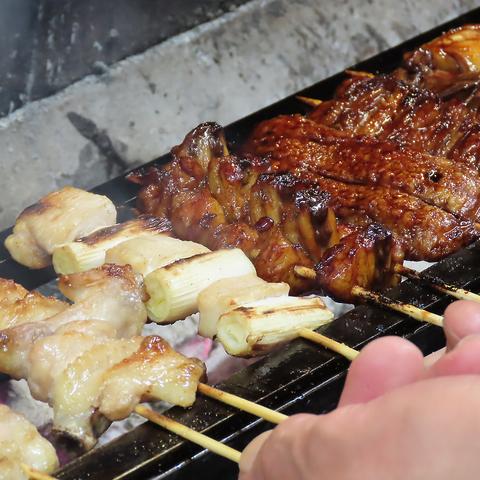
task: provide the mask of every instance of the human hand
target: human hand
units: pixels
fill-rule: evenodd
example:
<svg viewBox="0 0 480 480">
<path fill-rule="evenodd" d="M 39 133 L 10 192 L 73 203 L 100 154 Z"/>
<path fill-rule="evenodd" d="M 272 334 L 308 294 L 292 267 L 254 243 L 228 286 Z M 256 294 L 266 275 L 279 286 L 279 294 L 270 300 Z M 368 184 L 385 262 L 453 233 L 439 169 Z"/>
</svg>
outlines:
<svg viewBox="0 0 480 480">
<path fill-rule="evenodd" d="M 327 415 L 296 415 L 274 430 L 259 437 L 244 451 L 241 463 L 241 480 L 274 480 L 289 479 L 310 480 L 322 474 L 339 480 L 358 478 L 380 479 L 387 478 L 458 479 L 470 477 L 474 468 L 480 468 L 480 462 L 474 446 L 480 424 L 476 419 L 480 396 L 480 378 L 471 375 L 480 373 L 480 337 L 476 336 L 480 331 L 480 305 L 469 302 L 456 302 L 445 311 L 445 328 L 449 352 L 429 368 L 425 368 L 421 353 L 411 343 L 396 337 L 383 338 L 369 344 L 351 366 L 338 409 Z"/>
</svg>

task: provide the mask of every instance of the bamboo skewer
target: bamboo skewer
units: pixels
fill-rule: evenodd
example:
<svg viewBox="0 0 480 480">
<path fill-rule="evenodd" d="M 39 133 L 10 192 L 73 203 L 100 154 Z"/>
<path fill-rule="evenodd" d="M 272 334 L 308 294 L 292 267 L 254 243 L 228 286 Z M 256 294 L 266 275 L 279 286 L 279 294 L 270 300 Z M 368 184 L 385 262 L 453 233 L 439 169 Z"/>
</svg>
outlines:
<svg viewBox="0 0 480 480">
<path fill-rule="evenodd" d="M 344 71 L 346 72 L 345 73 L 353 77 L 368 78 L 373 78 L 376 76 L 375 75 L 369 72 L 364 71 L 352 70 L 348 69 Z"/>
<path fill-rule="evenodd" d="M 22 463 L 21 467 L 24 472 L 30 479 L 35 480 L 57 480 L 53 477 L 47 474 L 38 471 L 32 468 L 27 465 Z"/>
<path fill-rule="evenodd" d="M 332 339 L 312 330 L 304 328 L 299 331 L 299 336 L 303 338 L 313 342 L 321 345 L 343 356 L 348 360 L 352 361 L 359 355 L 359 351 L 352 348 L 343 343 L 338 342 Z"/>
<path fill-rule="evenodd" d="M 275 424 L 279 424 L 289 417 L 286 415 L 235 395 L 222 391 L 201 382 L 198 386 L 198 391 L 202 394 L 251 414 Z"/>
<path fill-rule="evenodd" d="M 397 311 L 417 320 L 433 324 L 437 326 L 443 326 L 443 317 L 441 316 L 427 311 L 410 304 L 408 304 L 391 299 L 381 294 L 369 291 L 359 286 L 354 286 L 352 289 L 352 294 L 388 308 Z M 296 274 L 308 279 L 315 279 L 315 271 L 307 267 L 297 266 L 294 269 Z"/>
<path fill-rule="evenodd" d="M 294 270 L 295 274 L 306 279 L 315 280 L 316 278 L 316 273 L 314 269 L 308 267 L 297 265 L 295 267 L 294 265 Z"/>
<path fill-rule="evenodd" d="M 474 301 L 480 303 L 480 295 L 474 293 L 467 290 L 450 285 L 445 283 L 439 279 L 430 277 L 414 270 L 401 265 L 397 265 L 393 268 L 395 272 L 410 279 L 425 283 L 432 287 L 434 289 L 457 299 Z"/>
<path fill-rule="evenodd" d="M 144 406 L 139 405 L 135 408 L 135 412 L 152 422 L 176 434 L 181 437 L 230 460 L 239 464 L 241 454 L 242 453 L 226 445 L 188 427 L 174 420 L 163 415 L 159 414 Z"/>
<path fill-rule="evenodd" d="M 322 100 L 309 97 L 306 97 L 297 95 L 296 98 L 303 103 L 304 103 L 312 107 L 316 107 L 323 103 L 323 101 Z"/>
<path fill-rule="evenodd" d="M 354 286 L 352 289 L 352 293 L 357 296 L 381 305 L 388 308 L 405 314 L 419 321 L 430 323 L 434 325 L 442 327 L 443 325 L 443 317 L 441 316 L 427 311 L 410 304 L 406 304 L 389 298 L 383 295 L 366 290 L 358 286 Z"/>
</svg>

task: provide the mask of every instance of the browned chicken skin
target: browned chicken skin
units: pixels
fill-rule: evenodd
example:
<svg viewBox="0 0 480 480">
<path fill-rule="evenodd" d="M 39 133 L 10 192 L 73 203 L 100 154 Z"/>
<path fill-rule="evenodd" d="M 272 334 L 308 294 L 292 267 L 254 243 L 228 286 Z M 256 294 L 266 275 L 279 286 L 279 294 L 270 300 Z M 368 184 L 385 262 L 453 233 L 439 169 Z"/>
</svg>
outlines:
<svg viewBox="0 0 480 480">
<path fill-rule="evenodd" d="M 463 219 L 475 221 L 480 220 L 480 179 L 475 171 L 465 166 L 458 165 L 446 159 L 430 156 L 417 151 L 401 148 L 394 143 L 378 141 L 367 137 L 353 137 L 333 129 L 328 128 L 300 115 L 277 116 L 260 123 L 255 129 L 244 148 L 248 151 L 269 158 L 272 166 L 279 171 L 288 171 L 303 178 L 310 178 L 311 174 L 323 176 L 348 183 L 396 189 L 415 197 L 430 205 L 436 206 Z"/>
<path fill-rule="evenodd" d="M 480 165 L 480 139 L 479 116 L 477 109 L 471 107 L 465 102 L 457 98 L 443 99 L 433 92 L 399 80 L 391 75 L 382 75 L 371 78 L 355 76 L 344 81 L 338 88 L 334 99 L 323 102 L 309 114 L 309 118 L 316 122 L 351 134 L 372 136 L 378 139 L 391 141 L 399 145 L 434 155 L 449 158 L 458 164 L 462 163 L 478 170 Z"/>
<path fill-rule="evenodd" d="M 466 25 L 451 30 L 430 42 L 411 52 L 405 54 L 402 68 L 397 69 L 395 73 L 399 77 L 428 88 L 444 96 L 460 94 L 465 91 L 468 95 L 470 90 L 477 87 L 480 73 L 480 25 Z"/>
<path fill-rule="evenodd" d="M 217 137 L 217 142 L 224 143 L 223 136 L 216 125 L 204 124 L 189 134 L 182 145 L 172 150 L 174 161 L 162 169 L 155 168 L 128 176 L 131 180 L 144 185 L 139 195 L 140 211 L 170 218 L 175 234 L 181 238 L 200 241 L 210 248 L 241 247 L 253 261 L 259 276 L 269 281 L 283 281 L 289 283 L 294 294 L 304 292 L 319 286 L 310 280 L 298 277 L 294 271 L 295 265 L 313 267 L 316 262 L 322 259 L 326 250 L 337 244 L 340 238 L 329 194 L 315 182 L 304 180 L 289 173 L 276 173 L 270 161 L 251 156 L 239 158 L 225 154 L 226 147 L 215 146 L 215 151 L 208 155 L 203 148 L 195 166 L 195 136 L 200 135 L 202 145 L 216 145 L 213 141 L 206 142 L 205 133 L 210 127 L 210 134 Z M 362 263 L 354 258 L 359 248 L 352 249 L 350 255 L 343 254 L 351 245 L 342 250 L 342 268 L 346 271 L 352 267 L 357 271 Z M 351 292 L 353 286 L 344 281 L 343 290 L 336 288 L 335 297 L 343 301 L 352 301 Z M 382 277 L 381 272 L 365 271 L 363 286 L 369 287 L 370 279 Z M 399 276 L 389 274 L 385 276 L 384 287 L 396 284 Z M 393 247 L 388 251 L 384 249 L 391 262 L 399 262 L 399 256 L 393 255 Z M 356 280 L 362 277 L 356 273 L 351 274 L 349 278 Z M 371 252 L 377 252 L 374 240 L 371 245 Z M 203 179 L 197 174 L 202 168 L 205 173 Z M 324 281 L 323 288 L 328 293 L 328 282 Z M 345 226 L 342 231 L 351 231 L 351 226 Z M 384 234 L 379 235 L 379 241 L 384 243 Z M 183 152 L 189 152 L 190 157 L 185 156 Z M 369 218 L 365 225 L 372 223 Z M 208 164 L 202 162 L 207 157 Z"/>
</svg>

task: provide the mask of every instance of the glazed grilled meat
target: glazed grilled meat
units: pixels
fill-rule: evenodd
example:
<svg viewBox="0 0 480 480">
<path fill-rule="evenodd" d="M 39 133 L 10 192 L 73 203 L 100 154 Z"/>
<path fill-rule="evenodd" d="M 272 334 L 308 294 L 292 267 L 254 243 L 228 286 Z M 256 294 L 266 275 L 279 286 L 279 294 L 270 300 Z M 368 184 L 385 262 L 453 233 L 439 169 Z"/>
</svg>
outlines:
<svg viewBox="0 0 480 480">
<path fill-rule="evenodd" d="M 232 247 L 241 247 L 254 263 L 259 276 L 269 281 L 288 282 L 295 294 L 315 288 L 314 282 L 298 277 L 293 270 L 296 265 L 311 267 L 323 258 L 325 251 L 338 243 L 340 237 L 329 194 L 315 182 L 301 179 L 290 173 L 276 173 L 270 161 L 253 156 L 239 157 L 225 155 L 226 147 L 215 146 L 215 152 L 207 155 L 202 149 L 202 158 L 197 160 L 193 145 L 197 136 L 205 141 L 207 130 L 220 144 L 224 144 L 223 136 L 218 126 L 206 123 L 187 135 L 183 145 L 172 150 L 174 161 L 162 169 L 156 168 L 130 175 L 130 179 L 143 185 L 139 195 L 140 211 L 170 218 L 175 234 L 181 238 L 198 241 L 213 249 Z M 343 269 L 354 267 L 356 250 L 343 257 Z M 345 285 L 345 291 L 336 290 L 336 298 L 351 299 L 350 292 L 352 285 Z M 396 284 L 398 276 L 385 275 L 384 287 Z M 392 248 L 388 253 L 394 263 L 400 261 L 400 257 Z M 363 286 L 368 287 L 372 276 L 365 271 Z M 189 152 L 189 156 L 176 156 L 178 151 Z M 351 226 L 345 226 L 342 231 L 351 231 Z M 328 292 L 328 281 L 323 286 Z M 203 158 L 208 158 L 208 163 L 202 162 Z M 211 140 L 209 145 L 215 145 L 215 141 Z M 377 272 L 377 277 L 381 278 L 381 272 Z M 352 274 L 351 279 L 360 277 Z"/>
<path fill-rule="evenodd" d="M 343 238 L 341 242 L 327 250 L 320 262 L 315 265 L 318 284 L 336 298 L 351 302 L 352 298 L 343 294 L 353 285 L 360 285 L 365 284 L 364 278 L 369 278 L 369 284 L 372 289 L 376 290 L 384 288 L 385 284 L 395 284 L 397 278 L 393 272 L 394 265 L 401 262 L 403 253 L 395 242 L 391 233 L 383 226 L 376 224 L 371 224 L 366 228 L 355 231 Z"/>
<path fill-rule="evenodd" d="M 418 85 L 423 86 L 444 96 L 457 95 L 465 96 L 471 95 L 472 87 L 474 91 L 478 85 L 480 70 L 480 25 L 466 25 L 447 32 L 439 37 L 404 56 L 403 67 L 396 70 L 395 74 L 400 78 L 405 79 Z"/>
<path fill-rule="evenodd" d="M 475 171 L 465 166 L 457 165 L 446 159 L 430 156 L 414 150 L 408 150 L 390 142 L 382 142 L 365 137 L 353 138 L 338 131 L 327 128 L 299 115 L 281 116 L 260 123 L 254 130 L 249 140 L 244 148 L 250 152 L 268 157 L 273 168 L 279 171 L 288 171 L 301 178 L 310 178 L 312 174 L 335 179 L 347 183 L 397 189 L 414 197 L 413 202 L 418 199 L 428 204 L 433 205 L 466 220 L 478 221 L 480 217 L 480 179 Z"/>
<path fill-rule="evenodd" d="M 433 92 L 399 80 L 390 74 L 373 77 L 354 76 L 344 81 L 337 90 L 334 99 L 323 102 L 309 114 L 309 118 L 316 122 L 351 134 L 372 136 L 380 140 L 391 141 L 400 145 L 433 155 L 449 158 L 458 164 L 462 163 L 478 170 L 480 162 L 480 130 L 478 110 L 458 98 L 443 99 Z"/>
</svg>

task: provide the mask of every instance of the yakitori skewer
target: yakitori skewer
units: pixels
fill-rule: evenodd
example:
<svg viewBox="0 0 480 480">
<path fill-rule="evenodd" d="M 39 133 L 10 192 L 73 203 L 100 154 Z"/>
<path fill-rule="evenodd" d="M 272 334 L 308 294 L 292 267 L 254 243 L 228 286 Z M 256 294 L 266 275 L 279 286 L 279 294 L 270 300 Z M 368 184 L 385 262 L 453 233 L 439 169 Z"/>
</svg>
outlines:
<svg viewBox="0 0 480 480">
<path fill-rule="evenodd" d="M 32 480 L 57 480 L 53 477 L 47 474 L 38 471 L 32 468 L 25 464 L 22 464 L 21 467 L 25 474 Z"/>
<path fill-rule="evenodd" d="M 135 412 L 150 421 L 186 439 L 234 462 L 239 463 L 241 455 L 242 453 L 226 445 L 188 427 L 172 419 L 157 413 L 142 405 L 138 405 L 135 409 Z"/>
<path fill-rule="evenodd" d="M 320 105 L 320 104 L 324 102 L 322 100 L 309 97 L 301 96 L 297 95 L 296 98 L 303 103 L 304 103 L 312 107 L 316 107 Z"/>
<path fill-rule="evenodd" d="M 379 304 L 386 308 L 405 314 L 417 320 L 433 324 L 439 326 L 443 326 L 443 317 L 419 308 L 413 305 L 397 301 L 389 298 L 381 294 L 369 291 L 359 286 L 354 286 L 352 289 L 352 294 L 360 298 L 363 298 L 374 303 Z M 315 278 L 315 271 L 309 268 L 297 266 L 295 269 L 296 274 L 308 278 Z"/>
<path fill-rule="evenodd" d="M 410 304 L 403 303 L 389 298 L 381 294 L 372 292 L 364 289 L 358 286 L 353 286 L 352 293 L 357 296 L 365 299 L 374 303 L 410 316 L 410 317 L 420 321 L 430 323 L 434 325 L 442 327 L 443 325 L 443 316 L 438 315 L 427 311 Z"/>
<path fill-rule="evenodd" d="M 458 299 L 480 302 L 480 295 L 474 293 L 464 289 L 453 286 L 444 282 L 438 278 L 429 276 L 417 271 L 401 265 L 397 265 L 393 268 L 395 272 L 410 279 L 424 283 L 436 290 L 443 293 Z"/>
</svg>

